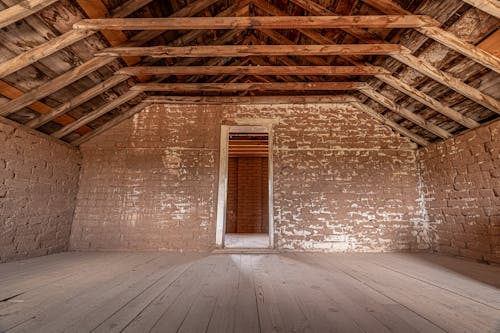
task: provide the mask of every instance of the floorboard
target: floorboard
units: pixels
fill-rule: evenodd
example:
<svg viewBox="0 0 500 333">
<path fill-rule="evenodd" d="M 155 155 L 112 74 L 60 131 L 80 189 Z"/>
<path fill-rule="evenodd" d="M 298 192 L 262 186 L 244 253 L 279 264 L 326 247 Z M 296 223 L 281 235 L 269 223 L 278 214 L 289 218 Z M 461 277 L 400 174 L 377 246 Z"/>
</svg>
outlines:
<svg viewBox="0 0 500 333">
<path fill-rule="evenodd" d="M 316 253 L 248 254 L 207 254 L 136 252 L 121 253 L 113 252 L 58 254 L 0 265 L 0 332 L 283 332 L 500 332 L 500 267 L 453 258 L 428 254 L 330 254 Z"/>
</svg>

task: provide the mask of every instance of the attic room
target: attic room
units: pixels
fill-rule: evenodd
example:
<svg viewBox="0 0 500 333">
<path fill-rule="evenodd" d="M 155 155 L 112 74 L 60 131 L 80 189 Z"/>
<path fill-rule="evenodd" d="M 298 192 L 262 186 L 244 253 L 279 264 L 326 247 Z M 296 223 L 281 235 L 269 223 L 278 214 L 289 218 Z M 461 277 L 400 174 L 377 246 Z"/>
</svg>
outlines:
<svg viewBox="0 0 500 333">
<path fill-rule="evenodd" d="M 0 332 L 500 332 L 500 1 L 491 0 L 0 0 Z"/>
</svg>

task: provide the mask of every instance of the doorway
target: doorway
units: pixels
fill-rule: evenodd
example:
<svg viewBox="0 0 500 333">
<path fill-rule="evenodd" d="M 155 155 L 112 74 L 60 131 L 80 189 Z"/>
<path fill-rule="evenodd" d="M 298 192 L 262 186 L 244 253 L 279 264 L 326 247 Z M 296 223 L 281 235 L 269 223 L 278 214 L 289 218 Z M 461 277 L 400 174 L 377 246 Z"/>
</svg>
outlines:
<svg viewBox="0 0 500 333">
<path fill-rule="evenodd" d="M 228 147 L 228 178 L 226 215 L 225 248 L 267 248 L 269 243 L 268 187 L 268 133 L 230 133 Z"/>
<path fill-rule="evenodd" d="M 217 216 L 216 242 L 219 247 L 239 249 L 250 248 L 272 248 L 273 240 L 272 197 L 272 164 L 270 132 L 270 126 L 223 126 L 222 127 L 219 179 L 219 192 Z"/>
</svg>

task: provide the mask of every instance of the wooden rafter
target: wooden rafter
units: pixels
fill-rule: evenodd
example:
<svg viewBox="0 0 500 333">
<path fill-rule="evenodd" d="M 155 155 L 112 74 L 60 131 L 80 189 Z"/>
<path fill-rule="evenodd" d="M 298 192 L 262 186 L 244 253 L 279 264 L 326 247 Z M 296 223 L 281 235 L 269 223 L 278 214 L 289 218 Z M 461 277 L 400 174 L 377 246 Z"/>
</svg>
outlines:
<svg viewBox="0 0 500 333">
<path fill-rule="evenodd" d="M 5 27 L 29 16 L 49 6 L 58 1 L 59 0 L 24 0 L 4 10 L 0 11 L 0 29 Z"/>
<path fill-rule="evenodd" d="M 87 31 L 71 30 L 67 32 L 16 56 L 6 61 L 0 63 L 0 78 L 4 77 L 17 71 L 68 46 L 96 33 L 96 31 Z M 112 17 L 124 17 L 139 9 L 147 3 L 151 2 L 153 0 L 129 0 L 122 6 L 112 12 Z"/>
<path fill-rule="evenodd" d="M 119 115 L 107 122 L 105 124 L 89 133 L 88 133 L 73 141 L 70 143 L 77 146 L 104 132 L 114 127 L 125 120 L 131 117 L 145 108 L 151 104 L 147 102 L 142 102 L 131 108 L 124 113 Z"/>
<path fill-rule="evenodd" d="M 402 126 L 382 115 L 360 101 L 357 101 L 350 104 L 359 110 L 367 114 L 376 120 L 390 127 L 397 132 L 409 138 L 416 143 L 422 146 L 427 146 L 431 143 L 422 137 L 416 134 Z"/>
<path fill-rule="evenodd" d="M 498 18 L 500 18 L 500 4 L 498 0 L 462 0 L 465 2 L 489 14 Z"/>
<path fill-rule="evenodd" d="M 438 27 L 418 27 L 417 30 L 423 34 L 456 51 L 485 66 L 499 73 L 500 73 L 500 58 L 497 57 L 473 45 L 462 40 L 452 33 Z M 364 2 L 374 7 L 387 14 L 398 14 L 405 15 L 411 13 L 402 8 L 392 0 L 364 0 Z"/>
<path fill-rule="evenodd" d="M 360 75 L 386 75 L 390 73 L 383 68 L 374 66 L 156 66 L 152 67 L 140 66 L 132 67 L 123 68 L 115 72 L 115 74 L 124 74 L 136 76 L 139 75 L 238 75 L 242 74 L 255 75 L 328 75 L 337 76 Z"/>
<path fill-rule="evenodd" d="M 446 139 L 452 137 L 450 133 L 436 125 L 426 120 L 422 117 L 399 105 L 389 98 L 376 91 L 372 88 L 366 88 L 359 91 L 373 100 L 417 125 L 436 135 L 441 138 Z"/>
<path fill-rule="evenodd" d="M 266 16 L 256 17 L 203 17 L 181 18 L 127 18 L 93 19 L 81 20 L 73 25 L 73 29 L 90 30 L 123 30 L 125 26 L 127 30 L 190 30 L 195 29 L 199 30 L 220 29 L 252 29 L 256 28 L 269 29 L 296 29 L 300 28 L 315 29 L 326 29 L 359 27 L 364 28 L 412 28 L 428 26 L 435 26 L 440 23 L 428 16 L 408 15 L 365 15 L 363 16 L 292 16 L 270 17 Z"/>
<path fill-rule="evenodd" d="M 23 92 L 5 82 L 0 80 L 0 91 L 2 95 L 10 99 L 14 99 L 19 97 L 23 95 Z M 51 113 L 53 110 L 50 106 L 38 101 L 32 103 L 26 107 L 42 115 Z M 68 115 L 61 115 L 54 118 L 54 122 L 63 126 L 65 126 L 75 121 L 75 118 Z M 92 130 L 87 126 L 79 128 L 78 134 L 83 135 L 87 133 Z"/>
<path fill-rule="evenodd" d="M 391 54 L 391 56 L 406 65 L 416 70 L 455 91 L 483 106 L 495 112 L 500 112 L 500 103 L 494 98 L 467 84 L 447 73 L 438 69 L 431 64 L 414 56 L 408 52 L 405 53 Z M 289 0 L 315 15 L 332 15 L 331 11 L 310 0 Z M 349 29 L 342 29 L 345 31 L 349 33 Z M 367 42 L 361 38 L 360 38 L 361 42 Z M 380 39 L 376 42 L 385 42 Z"/>
<path fill-rule="evenodd" d="M 0 115 L 5 116 L 11 114 L 32 103 L 55 92 L 77 80 L 106 65 L 114 61 L 117 57 L 102 57 L 91 59 L 54 79 L 49 81 L 17 98 L 6 103 L 0 105 L 1 108 Z M 199 0 L 190 4 L 174 14 L 175 16 L 193 15 L 214 3 L 216 0 Z M 152 31 L 145 31 L 135 35 L 128 41 L 124 44 L 128 46 L 137 46 L 147 42 L 159 36 L 162 32 Z"/>
<path fill-rule="evenodd" d="M 87 124 L 91 121 L 96 119 L 108 112 L 127 102 L 141 94 L 141 91 L 129 91 L 126 93 L 121 95 L 115 99 L 108 103 L 86 114 L 74 122 L 70 124 L 51 134 L 54 138 L 60 138 L 70 133 L 80 127 Z"/>
<path fill-rule="evenodd" d="M 390 55 L 409 52 L 403 47 L 396 44 L 340 44 L 338 45 L 234 45 L 212 46 L 194 46 L 174 47 L 162 46 L 140 47 L 116 47 L 105 49 L 94 54 L 97 56 L 103 57 L 132 56 L 146 56 L 166 58 L 179 57 L 212 57 L 216 56 L 223 57 L 266 56 L 286 55 L 303 56 L 319 55 L 323 56 L 328 55 Z"/>
</svg>

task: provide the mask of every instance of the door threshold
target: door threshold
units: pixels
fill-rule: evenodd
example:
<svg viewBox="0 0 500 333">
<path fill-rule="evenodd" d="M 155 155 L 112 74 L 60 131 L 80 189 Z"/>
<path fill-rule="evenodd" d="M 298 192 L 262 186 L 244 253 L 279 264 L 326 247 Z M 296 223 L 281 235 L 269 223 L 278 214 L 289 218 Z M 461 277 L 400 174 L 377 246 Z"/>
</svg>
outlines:
<svg viewBox="0 0 500 333">
<path fill-rule="evenodd" d="M 274 249 L 270 248 L 225 248 L 221 249 L 216 249 L 212 251 L 212 254 L 279 254 L 280 252 Z"/>
</svg>

